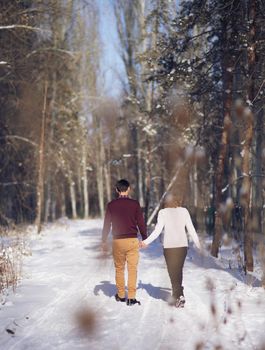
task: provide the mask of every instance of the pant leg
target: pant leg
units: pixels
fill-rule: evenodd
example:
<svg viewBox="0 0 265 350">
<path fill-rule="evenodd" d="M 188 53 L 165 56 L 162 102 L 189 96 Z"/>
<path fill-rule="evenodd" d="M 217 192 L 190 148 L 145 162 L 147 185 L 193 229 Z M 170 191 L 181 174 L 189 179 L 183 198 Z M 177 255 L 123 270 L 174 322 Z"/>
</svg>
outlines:
<svg viewBox="0 0 265 350">
<path fill-rule="evenodd" d="M 118 295 L 121 299 L 125 297 L 125 279 L 124 275 L 125 271 L 126 255 L 126 250 L 124 249 L 123 240 L 119 239 L 114 239 L 112 245 L 112 249 L 115 268 L 115 274 L 116 284 Z"/>
<path fill-rule="evenodd" d="M 178 248 L 164 248 L 164 254 L 170 279 L 171 281 L 172 289 L 172 293 L 173 297 L 178 298 L 182 295 L 184 295 L 183 292 L 182 279 L 183 281 L 183 267 L 187 253 L 187 247 L 180 247 Z"/>
<path fill-rule="evenodd" d="M 128 298 L 130 299 L 134 299 L 136 295 L 137 272 L 137 268 L 139 259 L 139 242 L 137 238 L 129 238 L 131 239 L 126 239 L 127 243 L 127 248 L 126 257 L 128 273 Z"/>
</svg>

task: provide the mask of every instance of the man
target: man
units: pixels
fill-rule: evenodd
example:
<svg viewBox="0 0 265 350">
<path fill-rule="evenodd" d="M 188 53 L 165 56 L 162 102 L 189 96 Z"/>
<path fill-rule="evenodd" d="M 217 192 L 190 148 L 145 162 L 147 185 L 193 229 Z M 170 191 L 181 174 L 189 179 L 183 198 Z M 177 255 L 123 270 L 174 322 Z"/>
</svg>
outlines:
<svg viewBox="0 0 265 350">
<path fill-rule="evenodd" d="M 127 262 L 128 276 L 128 294 L 127 305 L 141 304 L 136 299 L 137 268 L 139 257 L 139 242 L 137 237 L 139 228 L 139 230 L 143 240 L 147 238 L 146 227 L 140 205 L 138 201 L 129 198 L 130 186 L 129 182 L 124 179 L 117 181 L 116 190 L 119 196 L 118 198 L 108 203 L 103 227 L 102 238 L 103 249 L 106 249 L 106 242 L 111 226 L 112 228 L 113 241 L 112 246 L 113 256 L 115 268 L 117 294 L 115 295 L 116 301 L 124 302 L 126 301 L 125 292 L 125 279 L 124 275 L 126 262 Z"/>
</svg>

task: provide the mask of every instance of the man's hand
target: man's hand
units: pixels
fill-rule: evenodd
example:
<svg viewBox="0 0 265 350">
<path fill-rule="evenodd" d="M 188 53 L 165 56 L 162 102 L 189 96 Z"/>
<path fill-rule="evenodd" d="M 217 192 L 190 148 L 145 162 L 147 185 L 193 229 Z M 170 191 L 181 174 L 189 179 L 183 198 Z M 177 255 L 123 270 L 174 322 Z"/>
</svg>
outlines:
<svg viewBox="0 0 265 350">
<path fill-rule="evenodd" d="M 108 247 L 107 242 L 102 242 L 101 245 L 101 250 L 103 254 L 106 254 L 108 251 Z"/>
</svg>

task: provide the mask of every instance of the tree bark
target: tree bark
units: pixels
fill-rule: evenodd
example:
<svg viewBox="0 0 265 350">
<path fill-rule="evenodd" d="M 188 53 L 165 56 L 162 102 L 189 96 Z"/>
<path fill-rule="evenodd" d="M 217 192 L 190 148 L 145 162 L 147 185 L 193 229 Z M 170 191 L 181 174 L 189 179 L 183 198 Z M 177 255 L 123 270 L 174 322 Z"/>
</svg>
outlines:
<svg viewBox="0 0 265 350">
<path fill-rule="evenodd" d="M 61 217 L 66 217 L 66 202 L 65 189 L 63 184 L 59 187 L 61 187 L 61 192 L 60 201 L 61 201 L 60 205 L 61 213 Z"/>
<path fill-rule="evenodd" d="M 244 209 L 244 249 L 245 271 L 253 271 L 254 266 L 253 257 L 253 229 L 250 220 L 250 210 L 251 182 L 250 172 L 251 150 L 254 126 L 254 118 L 252 110 L 249 110 L 246 115 L 246 128 L 245 141 L 243 149 L 243 161 L 242 168 L 244 177 L 242 185 L 242 194 L 241 199 Z M 256 34 L 255 22 L 256 10 L 256 0 L 250 0 L 248 6 L 248 21 L 250 24 L 248 36 L 248 79 L 249 79 L 247 95 L 247 101 L 250 101 L 249 104 L 254 100 L 255 94 L 255 75 L 256 53 L 256 42 L 255 38 Z"/>
<path fill-rule="evenodd" d="M 143 177 L 142 158 L 142 151 L 139 140 L 139 131 L 137 130 L 135 130 L 136 134 L 136 142 L 137 148 L 136 152 L 137 162 L 137 176 L 138 194 L 138 199 L 141 207 L 144 207 L 145 203 L 144 202 L 143 183 Z"/>
<path fill-rule="evenodd" d="M 243 151 L 243 159 L 242 170 L 244 176 L 241 191 L 241 203 L 244 209 L 244 247 L 245 269 L 247 271 L 253 271 L 253 256 L 252 252 L 253 246 L 253 236 L 252 229 L 250 221 L 250 204 L 251 186 L 250 167 L 250 163 L 251 147 L 253 135 L 253 116 L 251 112 L 245 117 L 247 117 L 245 141 Z"/>
<path fill-rule="evenodd" d="M 225 164 L 226 160 L 229 141 L 229 137 L 231 124 L 232 96 L 233 82 L 234 62 L 232 56 L 229 51 L 229 41 L 227 37 L 226 31 L 227 27 L 227 23 L 224 23 L 223 29 L 223 33 L 226 46 L 224 54 L 222 71 L 223 77 L 224 103 L 223 101 L 224 108 L 223 127 L 220 145 L 219 156 L 218 155 L 217 167 L 215 177 L 215 196 L 214 201 L 215 205 L 215 220 L 214 235 L 211 250 L 211 255 L 218 258 L 219 248 L 221 244 L 223 226 L 222 225 L 222 213 L 221 209 L 222 197 L 222 191 L 224 174 Z"/>
<path fill-rule="evenodd" d="M 89 216 L 89 204 L 88 185 L 87 166 L 87 156 L 86 145 L 87 144 L 83 143 L 82 148 L 82 159 L 83 177 L 83 189 L 84 207 L 84 218 L 86 218 L 86 220 Z"/>
<path fill-rule="evenodd" d="M 104 165 L 104 148 L 103 141 L 102 128 L 101 121 L 97 121 L 97 127 L 98 125 L 96 139 L 97 137 L 97 152 L 96 156 L 97 180 L 98 201 L 99 201 L 100 216 L 104 218 Z"/>
<path fill-rule="evenodd" d="M 46 124 L 46 117 L 47 101 L 47 97 L 48 83 L 49 82 L 45 81 L 44 86 L 44 94 L 43 105 L 42 114 L 41 133 L 40 137 L 39 154 L 38 176 L 37 191 L 37 197 L 36 218 L 35 223 L 37 226 L 37 232 L 40 233 L 41 231 L 41 223 L 42 211 L 43 199 L 44 179 L 45 153 L 45 146 Z"/>
<path fill-rule="evenodd" d="M 69 185 L 70 193 L 71 204 L 72 212 L 72 217 L 73 219 L 77 219 L 77 215 L 76 200 L 76 196 L 75 185 L 71 171 L 70 169 L 68 172 Z"/>
<path fill-rule="evenodd" d="M 45 209 L 44 222 L 48 222 L 50 215 L 51 198 L 51 180 L 49 179 L 50 175 L 51 174 L 47 175 L 48 179 L 47 180 L 46 190 L 46 194 Z"/>
<path fill-rule="evenodd" d="M 81 156 L 81 160 L 77 166 L 76 173 L 76 195 L 77 201 L 79 197 L 80 198 L 79 203 L 79 209 L 82 214 L 84 211 L 83 191 L 83 171 L 82 158 L 82 154 Z M 80 152 L 82 153 L 82 151 L 80 148 Z"/>
<path fill-rule="evenodd" d="M 111 176 L 109 166 L 110 165 L 105 163 L 104 166 L 104 172 L 106 188 L 107 200 L 109 203 L 111 200 Z"/>
<path fill-rule="evenodd" d="M 264 204 L 263 197 L 263 186 L 262 167 L 263 157 L 262 153 L 264 145 L 264 110 L 261 106 L 260 109 L 257 113 L 256 126 L 256 133 L 255 156 L 256 154 L 255 161 L 255 167 L 254 171 L 257 176 L 253 180 L 253 199 L 255 212 L 254 213 L 254 217 L 256 228 L 259 232 L 264 232 L 263 214 L 264 210 L 263 208 Z"/>
<path fill-rule="evenodd" d="M 149 213 L 150 192 L 151 190 L 151 154 L 150 143 L 148 139 L 147 140 L 147 153 L 145 161 L 146 169 L 145 191 L 145 218 L 147 218 Z"/>
<path fill-rule="evenodd" d="M 56 203 L 57 205 L 56 200 L 56 199 L 53 195 L 52 197 L 52 201 L 51 210 L 51 219 L 53 223 L 56 219 Z"/>
<path fill-rule="evenodd" d="M 194 158 L 193 165 L 191 168 L 189 179 L 190 179 L 190 188 L 192 192 L 191 196 L 191 202 L 194 209 L 193 210 L 193 219 L 195 223 L 197 223 L 198 217 L 200 214 L 198 206 L 198 179 L 197 162 L 196 155 Z"/>
<path fill-rule="evenodd" d="M 52 194 L 52 186 L 53 184 L 51 170 L 51 161 L 52 153 L 50 147 L 51 149 L 51 142 L 53 138 L 54 132 L 54 111 L 53 111 L 56 98 L 57 88 L 56 84 L 57 76 L 55 70 L 52 74 L 52 80 L 50 84 L 51 92 L 52 94 L 51 99 L 49 105 L 49 113 L 47 119 L 47 123 L 49 131 L 47 134 L 46 141 L 47 156 L 46 167 L 46 195 L 47 193 L 45 204 L 45 216 L 44 221 L 47 222 L 51 216 Z M 54 42 L 54 46 L 56 46 L 56 42 Z"/>
</svg>

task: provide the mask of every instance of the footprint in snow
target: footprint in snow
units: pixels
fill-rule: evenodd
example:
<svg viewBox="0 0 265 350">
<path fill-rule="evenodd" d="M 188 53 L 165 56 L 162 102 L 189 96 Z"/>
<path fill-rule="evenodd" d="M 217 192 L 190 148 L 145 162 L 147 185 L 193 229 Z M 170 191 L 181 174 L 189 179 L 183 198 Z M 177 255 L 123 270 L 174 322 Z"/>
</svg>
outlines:
<svg viewBox="0 0 265 350">
<path fill-rule="evenodd" d="M 29 316 L 25 316 L 25 317 L 18 319 L 15 320 L 5 328 L 6 332 L 11 335 L 13 336 L 15 335 L 18 328 L 22 328 L 26 326 L 27 326 L 29 320 Z"/>
</svg>

